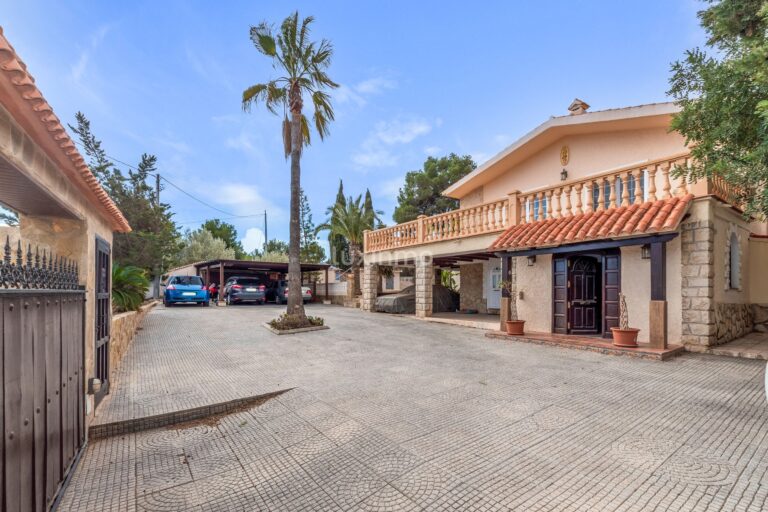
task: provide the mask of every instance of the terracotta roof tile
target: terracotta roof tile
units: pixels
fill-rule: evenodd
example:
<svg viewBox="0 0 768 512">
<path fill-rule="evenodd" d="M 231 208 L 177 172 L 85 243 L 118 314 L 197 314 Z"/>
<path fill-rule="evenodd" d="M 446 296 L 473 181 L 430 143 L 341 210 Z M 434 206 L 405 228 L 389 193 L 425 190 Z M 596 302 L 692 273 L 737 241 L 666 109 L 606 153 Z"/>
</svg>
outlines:
<svg viewBox="0 0 768 512">
<path fill-rule="evenodd" d="M 674 197 L 666 199 L 553 219 L 553 218 L 512 226 L 499 236 L 489 250 L 515 250 L 536 247 L 551 246 L 617 237 L 639 236 L 676 230 L 693 199 L 693 193 L 680 197 Z"/>
<path fill-rule="evenodd" d="M 0 71 L 9 75 L 10 81 L 18 92 L 20 101 L 25 102 L 34 112 L 60 150 L 64 153 L 71 163 L 75 178 L 80 180 L 92 196 L 93 202 L 101 208 L 112 221 L 113 229 L 123 232 L 131 231 L 130 226 L 122 213 L 96 179 L 75 146 L 59 119 L 54 113 L 52 108 L 46 101 L 36 85 L 26 66 L 16 53 L 13 47 L 4 36 L 0 26 Z"/>
</svg>

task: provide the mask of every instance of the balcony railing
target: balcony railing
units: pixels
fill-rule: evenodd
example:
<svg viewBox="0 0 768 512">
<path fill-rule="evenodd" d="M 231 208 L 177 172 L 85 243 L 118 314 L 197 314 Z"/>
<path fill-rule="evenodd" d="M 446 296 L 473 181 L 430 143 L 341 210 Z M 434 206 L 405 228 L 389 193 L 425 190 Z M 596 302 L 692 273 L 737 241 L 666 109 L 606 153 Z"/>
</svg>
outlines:
<svg viewBox="0 0 768 512">
<path fill-rule="evenodd" d="M 689 186 L 684 178 L 673 178 L 675 167 L 687 167 L 689 160 L 688 153 L 675 156 L 611 170 L 554 186 L 545 187 L 517 194 L 520 207 L 520 222 L 529 222 L 597 211 L 667 198 L 688 193 Z"/>
<path fill-rule="evenodd" d="M 365 252 L 371 252 L 401 248 L 419 244 L 436 242 L 502 231 L 509 225 L 509 199 L 502 199 L 480 205 L 464 208 L 433 216 L 422 216 L 413 221 L 378 230 L 367 232 L 365 238 Z"/>
<path fill-rule="evenodd" d="M 686 153 L 665 158 L 610 170 L 590 176 L 524 192 L 513 192 L 506 198 L 429 217 L 423 216 L 413 221 L 365 233 L 365 253 L 468 237 L 502 231 L 511 225 L 586 213 L 664 199 L 677 195 L 684 195 L 690 192 L 698 196 L 712 195 L 738 208 L 737 195 L 721 178 L 690 184 L 683 178 L 674 177 L 675 169 L 689 166 L 691 156 Z"/>
</svg>

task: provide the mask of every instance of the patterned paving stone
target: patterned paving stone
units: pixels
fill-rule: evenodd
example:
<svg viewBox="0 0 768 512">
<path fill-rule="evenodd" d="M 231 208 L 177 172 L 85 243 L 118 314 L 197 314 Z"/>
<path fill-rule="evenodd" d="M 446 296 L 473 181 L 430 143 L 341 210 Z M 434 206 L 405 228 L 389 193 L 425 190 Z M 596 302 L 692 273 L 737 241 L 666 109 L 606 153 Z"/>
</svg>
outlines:
<svg viewBox="0 0 768 512">
<path fill-rule="evenodd" d="M 137 488 L 137 494 L 148 494 L 192 481 L 192 476 L 186 459 L 183 455 L 160 453 L 146 455 L 136 462 Z"/>
<path fill-rule="evenodd" d="M 279 313 L 276 307 L 232 308 L 157 308 L 148 316 L 113 384 L 113 394 L 99 409 L 99 420 L 171 411 L 285 389 L 293 389 L 254 408 L 191 427 L 165 428 L 90 442 L 64 496 L 59 510 L 321 511 L 325 510 L 406 511 L 415 510 L 636 511 L 657 510 L 754 512 L 768 510 L 768 405 L 764 394 L 764 363 L 689 354 L 663 364 L 539 346 L 488 341 L 480 331 L 340 308 L 311 306 L 313 313 L 323 315 L 332 329 L 285 340 L 262 329 L 260 323 Z"/>
</svg>

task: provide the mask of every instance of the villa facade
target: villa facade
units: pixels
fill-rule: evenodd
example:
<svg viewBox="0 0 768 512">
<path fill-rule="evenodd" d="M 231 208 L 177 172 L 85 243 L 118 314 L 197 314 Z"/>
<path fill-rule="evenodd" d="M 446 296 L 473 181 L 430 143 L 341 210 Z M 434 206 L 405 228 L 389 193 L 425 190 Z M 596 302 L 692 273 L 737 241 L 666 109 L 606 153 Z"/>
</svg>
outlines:
<svg viewBox="0 0 768 512">
<path fill-rule="evenodd" d="M 630 325 L 641 329 L 639 340 L 653 347 L 666 347 L 668 343 L 683 344 L 693 351 L 729 341 L 752 330 L 751 304 L 768 303 L 768 239 L 765 219 L 746 219 L 732 191 L 720 180 L 689 182 L 676 176 L 674 168 L 688 166 L 691 157 L 683 136 L 669 128 L 677 108 L 672 102 L 592 112 L 584 101 L 574 100 L 567 115 L 550 118 L 443 192 L 461 202 L 457 210 L 366 233 L 364 250 L 363 309 L 374 310 L 379 265 L 413 265 L 416 277 L 416 316 L 432 316 L 432 289 L 438 269 L 459 269 L 461 309 L 499 316 L 499 322 L 506 320 L 508 300 L 500 286 L 503 279 L 515 282 L 517 316 L 525 322 L 526 331 L 570 335 L 610 336 L 610 328 L 619 325 L 619 293 L 626 295 Z"/>
</svg>

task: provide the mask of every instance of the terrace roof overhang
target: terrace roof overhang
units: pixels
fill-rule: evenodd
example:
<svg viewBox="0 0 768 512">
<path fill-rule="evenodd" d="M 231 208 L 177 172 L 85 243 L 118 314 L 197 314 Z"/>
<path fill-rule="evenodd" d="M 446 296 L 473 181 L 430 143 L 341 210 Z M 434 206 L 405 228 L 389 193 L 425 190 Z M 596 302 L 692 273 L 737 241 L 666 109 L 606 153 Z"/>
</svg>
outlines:
<svg viewBox="0 0 768 512">
<path fill-rule="evenodd" d="M 646 245 L 670 241 L 678 236 L 679 232 L 672 232 L 661 234 L 652 234 L 634 237 L 613 239 L 609 238 L 584 242 L 545 247 L 533 247 L 524 249 L 503 251 L 498 251 L 493 254 L 498 257 L 523 257 L 550 254 L 561 254 L 578 253 L 604 250 L 636 245 Z"/>
<path fill-rule="evenodd" d="M 222 266 L 229 271 L 237 270 L 251 272 L 274 272 L 287 273 L 289 264 L 285 262 L 268 262 L 245 260 L 216 259 L 194 263 L 196 269 L 206 268 L 217 269 Z M 301 271 L 305 272 L 324 271 L 330 268 L 331 264 L 315 263 L 301 263 Z"/>
</svg>

